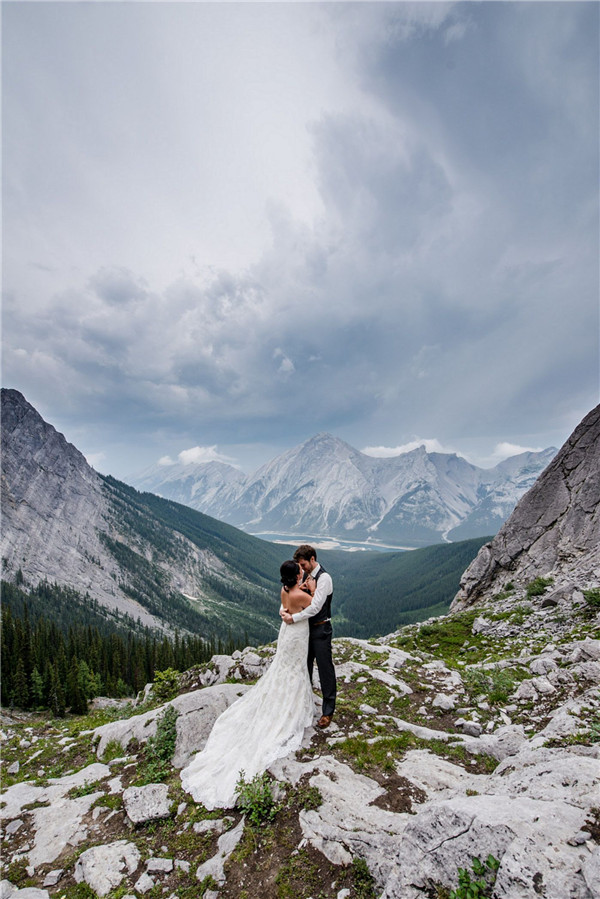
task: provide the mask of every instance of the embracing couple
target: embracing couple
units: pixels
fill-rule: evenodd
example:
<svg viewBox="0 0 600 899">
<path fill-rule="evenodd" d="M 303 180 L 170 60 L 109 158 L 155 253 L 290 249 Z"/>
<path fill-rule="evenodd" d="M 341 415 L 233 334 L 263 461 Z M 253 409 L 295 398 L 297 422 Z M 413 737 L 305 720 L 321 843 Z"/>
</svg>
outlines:
<svg viewBox="0 0 600 899">
<path fill-rule="evenodd" d="M 281 623 L 274 660 L 259 681 L 231 705 L 217 718 L 205 746 L 181 772 L 182 787 L 208 809 L 233 807 L 236 798 L 238 781 L 242 773 L 246 781 L 264 772 L 274 761 L 300 749 L 306 728 L 313 724 L 315 707 L 312 685 L 313 666 L 316 660 L 322 691 L 322 714 L 316 725 L 322 729 L 330 725 L 335 708 L 336 679 L 332 658 L 331 601 L 333 590 L 332 579 L 317 561 L 316 552 L 309 544 L 298 547 L 293 559 L 281 564 Z"/>
<path fill-rule="evenodd" d="M 308 621 L 308 670 L 311 683 L 315 660 L 317 664 L 322 693 L 322 715 L 317 724 L 321 728 L 326 728 L 330 724 L 335 709 L 336 693 L 336 677 L 332 657 L 331 603 L 333 592 L 332 578 L 318 562 L 315 549 L 307 543 L 297 548 L 292 561 L 283 563 L 280 570 L 282 583 L 281 600 L 282 606 L 280 614 L 284 622 L 289 625 Z"/>
</svg>

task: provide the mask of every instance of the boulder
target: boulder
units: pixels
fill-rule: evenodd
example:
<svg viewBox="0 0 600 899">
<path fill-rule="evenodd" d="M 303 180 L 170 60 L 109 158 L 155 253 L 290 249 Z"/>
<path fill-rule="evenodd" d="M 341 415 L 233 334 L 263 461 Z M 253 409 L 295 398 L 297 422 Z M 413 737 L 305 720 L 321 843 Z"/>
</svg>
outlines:
<svg viewBox="0 0 600 899">
<path fill-rule="evenodd" d="M 169 703 L 147 712 L 100 726 L 93 731 L 93 739 L 98 741 L 97 754 L 100 759 L 109 741 L 117 740 L 125 750 L 130 740 L 134 739 L 141 743 L 146 742 L 148 738 L 156 734 L 156 720 L 164 711 L 167 705 L 172 705 L 178 713 L 177 724 L 177 739 L 173 761 L 174 767 L 183 768 L 194 753 L 202 749 L 216 719 L 225 709 L 248 689 L 248 685 L 230 684 L 223 684 L 212 687 L 197 690 L 178 696 Z"/>
<path fill-rule="evenodd" d="M 149 784 L 144 786 L 127 788 L 123 794 L 123 802 L 127 815 L 132 823 L 137 824 L 168 817 L 171 811 L 171 803 L 168 797 L 168 786 L 164 784 Z"/>
<path fill-rule="evenodd" d="M 112 890 L 119 886 L 125 876 L 131 876 L 136 870 L 139 864 L 141 856 L 136 845 L 125 840 L 120 840 L 109 844 L 92 847 L 81 854 L 75 866 L 74 877 L 78 883 L 84 881 L 101 897 L 105 896 Z"/>
<path fill-rule="evenodd" d="M 442 693 L 438 693 L 434 698 L 432 703 L 433 707 L 438 707 L 443 710 L 447 711 L 452 710 L 456 707 L 456 700 L 454 696 L 449 695 Z"/>
</svg>

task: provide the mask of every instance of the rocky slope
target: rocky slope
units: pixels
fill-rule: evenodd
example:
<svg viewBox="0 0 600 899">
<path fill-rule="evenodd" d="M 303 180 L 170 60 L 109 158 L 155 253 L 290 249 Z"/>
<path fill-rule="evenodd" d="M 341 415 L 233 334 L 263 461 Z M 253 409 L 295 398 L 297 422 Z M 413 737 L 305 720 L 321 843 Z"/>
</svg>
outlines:
<svg viewBox="0 0 600 899">
<path fill-rule="evenodd" d="M 399 546 L 421 546 L 445 539 L 458 540 L 495 533 L 522 496 L 553 457 L 555 448 L 515 456 L 491 469 L 480 469 L 456 455 L 426 452 L 424 446 L 394 458 L 373 458 L 328 434 L 321 434 L 286 452 L 246 477 L 233 467 L 214 462 L 194 465 L 156 466 L 130 481 L 139 489 L 148 490 L 176 500 L 253 533 L 325 536 Z"/>
<path fill-rule="evenodd" d="M 473 858 L 498 860 L 495 885 L 483 895 L 506 899 L 575 897 L 593 899 L 600 895 L 600 674 L 599 605 L 577 591 L 557 607 L 517 592 L 488 606 L 408 628 L 377 641 L 335 640 L 335 657 L 340 686 L 338 711 L 329 731 L 307 729 L 302 750 L 274 764 L 269 774 L 278 809 L 272 823 L 253 828 L 238 808 L 208 813 L 182 791 L 178 772 L 204 743 L 215 718 L 270 663 L 273 645 L 213 658 L 209 665 L 187 672 L 179 681 L 178 695 L 165 706 L 148 691 L 142 705 L 94 711 L 86 721 L 42 720 L 14 713 L 3 715 L 3 896 L 74 899 L 84 881 L 92 891 L 85 896 L 202 896 L 222 899 L 316 895 L 329 899 L 410 899 L 447 895 L 458 886 L 459 867 L 469 869 Z M 156 771 L 162 715 L 169 705 L 178 714 L 169 765 Z"/>
<path fill-rule="evenodd" d="M 486 544 L 464 574 L 453 608 L 465 608 L 493 589 L 500 591 L 508 581 L 520 585 L 539 577 L 553 577 L 556 590 L 572 592 L 574 584 L 596 580 L 600 571 L 600 404 L 585 417 L 535 484 L 521 500 L 510 517 L 490 544 Z"/>
<path fill-rule="evenodd" d="M 143 625 L 167 631 L 177 627 L 202 633 L 251 632 L 264 638 L 276 632 L 271 622 L 276 608 L 276 572 L 280 551 L 248 536 L 198 513 L 190 523 L 166 502 L 141 497 L 131 488 L 96 474 L 82 454 L 37 413 L 18 391 L 2 389 L 2 577 L 36 586 L 42 579 L 68 586 Z M 258 555 L 259 548 L 265 571 L 245 567 L 246 559 Z M 236 546 L 238 561 L 231 557 L 231 548 Z"/>
</svg>

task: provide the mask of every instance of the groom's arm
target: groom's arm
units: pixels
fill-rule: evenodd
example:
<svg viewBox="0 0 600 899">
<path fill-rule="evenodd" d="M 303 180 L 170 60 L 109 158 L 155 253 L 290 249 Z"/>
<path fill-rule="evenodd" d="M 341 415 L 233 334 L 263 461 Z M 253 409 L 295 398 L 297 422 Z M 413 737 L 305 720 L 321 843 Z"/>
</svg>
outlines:
<svg viewBox="0 0 600 899">
<path fill-rule="evenodd" d="M 325 602 L 328 595 L 333 592 L 333 585 L 331 576 L 327 572 L 323 572 L 318 579 L 315 591 L 310 605 L 300 612 L 293 614 L 291 617 L 294 623 L 310 618 L 318 614 L 321 610 Z"/>
</svg>

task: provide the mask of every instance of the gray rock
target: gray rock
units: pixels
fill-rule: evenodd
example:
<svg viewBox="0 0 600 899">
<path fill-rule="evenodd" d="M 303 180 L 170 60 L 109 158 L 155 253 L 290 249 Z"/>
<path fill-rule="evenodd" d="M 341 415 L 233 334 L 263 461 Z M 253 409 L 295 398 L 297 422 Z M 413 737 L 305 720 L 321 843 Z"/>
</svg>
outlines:
<svg viewBox="0 0 600 899">
<path fill-rule="evenodd" d="M 49 894 L 47 890 L 34 887 L 24 887 L 26 888 L 19 889 L 10 894 L 11 899 L 49 899 Z"/>
<path fill-rule="evenodd" d="M 574 662 L 587 661 L 589 660 L 600 661 L 600 640 L 587 637 L 584 640 L 575 644 L 570 656 L 570 661 Z"/>
<path fill-rule="evenodd" d="M 148 859 L 147 864 L 146 862 L 148 874 L 157 873 L 170 873 L 174 867 L 174 861 L 170 858 L 158 858 L 157 857 Z"/>
<path fill-rule="evenodd" d="M 98 739 L 97 753 L 100 759 L 109 741 L 118 740 L 125 750 L 130 740 L 135 739 L 142 743 L 156 734 L 156 720 L 164 711 L 167 705 L 171 705 L 179 712 L 176 724 L 177 734 L 173 765 L 179 769 L 187 764 L 192 755 L 203 748 L 216 718 L 233 702 L 249 688 L 246 684 L 223 684 L 209 688 L 197 690 L 180 695 L 165 705 L 147 712 L 100 726 L 93 731 L 93 739 Z"/>
<path fill-rule="evenodd" d="M 11 775 L 15 775 L 19 773 L 20 765 L 19 761 L 15 761 L 8 767 L 7 772 L 7 773 Z"/>
<path fill-rule="evenodd" d="M 227 825 L 226 819 L 209 819 L 198 822 L 194 822 L 193 827 L 194 832 L 198 833 L 198 834 L 210 832 L 212 831 L 219 834 L 223 833 L 224 830 Z"/>
<path fill-rule="evenodd" d="M 48 873 L 45 878 L 43 884 L 44 887 L 51 887 L 57 885 L 60 880 L 64 874 L 64 869 L 56 869 L 49 872 Z"/>
<path fill-rule="evenodd" d="M 210 875 L 219 884 L 223 884 L 225 880 L 224 866 L 227 860 L 238 844 L 243 834 L 244 824 L 245 819 L 243 817 L 236 827 L 219 837 L 216 855 L 199 866 L 196 872 L 196 876 L 199 881 Z"/>
<path fill-rule="evenodd" d="M 585 860 L 581 870 L 586 884 L 592 896 L 592 899 L 598 899 L 600 896 L 600 847 L 596 846 L 593 850 L 591 855 Z"/>
<path fill-rule="evenodd" d="M 138 787 L 130 787 L 123 792 L 123 803 L 128 817 L 135 825 L 170 816 L 171 804 L 168 798 L 168 785 L 162 784 L 150 784 Z"/>
<path fill-rule="evenodd" d="M 571 670 L 571 674 L 585 681 L 589 681 L 593 683 L 600 683 L 600 661 L 591 660 L 590 661 L 580 662 L 573 666 Z"/>
<path fill-rule="evenodd" d="M 15 819 L 11 821 L 7 824 L 5 828 L 5 833 L 11 835 L 15 833 L 22 827 L 24 823 L 22 819 Z"/>
<path fill-rule="evenodd" d="M 472 628 L 472 632 L 474 635 L 480 633 L 487 633 L 493 628 L 493 624 L 494 623 L 482 616 L 478 616 L 473 622 Z"/>
<path fill-rule="evenodd" d="M 545 695 L 555 692 L 555 688 L 548 678 L 542 675 L 533 679 L 532 684 L 538 694 Z"/>
<path fill-rule="evenodd" d="M 140 893 L 144 894 L 153 888 L 156 882 L 150 877 L 148 873 L 144 872 L 139 878 L 134 885 L 134 889 Z"/>
<path fill-rule="evenodd" d="M 465 734 L 472 736 L 477 737 L 481 735 L 483 729 L 480 723 L 475 721 L 465 721 L 462 725 L 462 729 Z"/>
<path fill-rule="evenodd" d="M 3 879 L 0 883 L 0 899 L 8 899 L 16 892 L 17 888 L 7 879 Z"/>
<path fill-rule="evenodd" d="M 470 606 L 489 591 L 500 588 L 510 580 L 525 584 L 540 576 L 568 577 L 570 582 L 594 582 L 600 569 L 600 516 L 596 513 L 600 505 L 600 406 L 596 406 L 583 420 L 531 488 L 521 499 L 494 539 L 483 547 L 461 578 L 460 588 L 451 606 L 452 611 Z"/>
<path fill-rule="evenodd" d="M 109 844 L 93 847 L 87 850 L 81 854 L 75 866 L 74 877 L 78 883 L 85 881 L 101 898 L 120 885 L 125 876 L 131 876 L 136 870 L 139 864 L 141 856 L 136 845 L 125 840 L 120 840 Z"/>
<path fill-rule="evenodd" d="M 456 698 L 452 696 L 442 693 L 438 693 L 434 698 L 432 703 L 433 707 L 438 707 L 444 710 L 453 710 L 456 706 Z"/>
<path fill-rule="evenodd" d="M 537 699 L 538 694 L 532 678 L 521 682 L 514 694 L 515 699 L 526 700 Z"/>
<path fill-rule="evenodd" d="M 188 874 L 190 870 L 191 866 L 189 861 L 176 859 L 175 862 L 175 867 L 181 870 L 185 873 Z"/>
<path fill-rule="evenodd" d="M 529 663 L 529 668 L 534 675 L 545 675 L 552 671 L 554 671 L 558 668 L 557 664 L 553 659 L 546 657 L 538 657 Z"/>
</svg>

